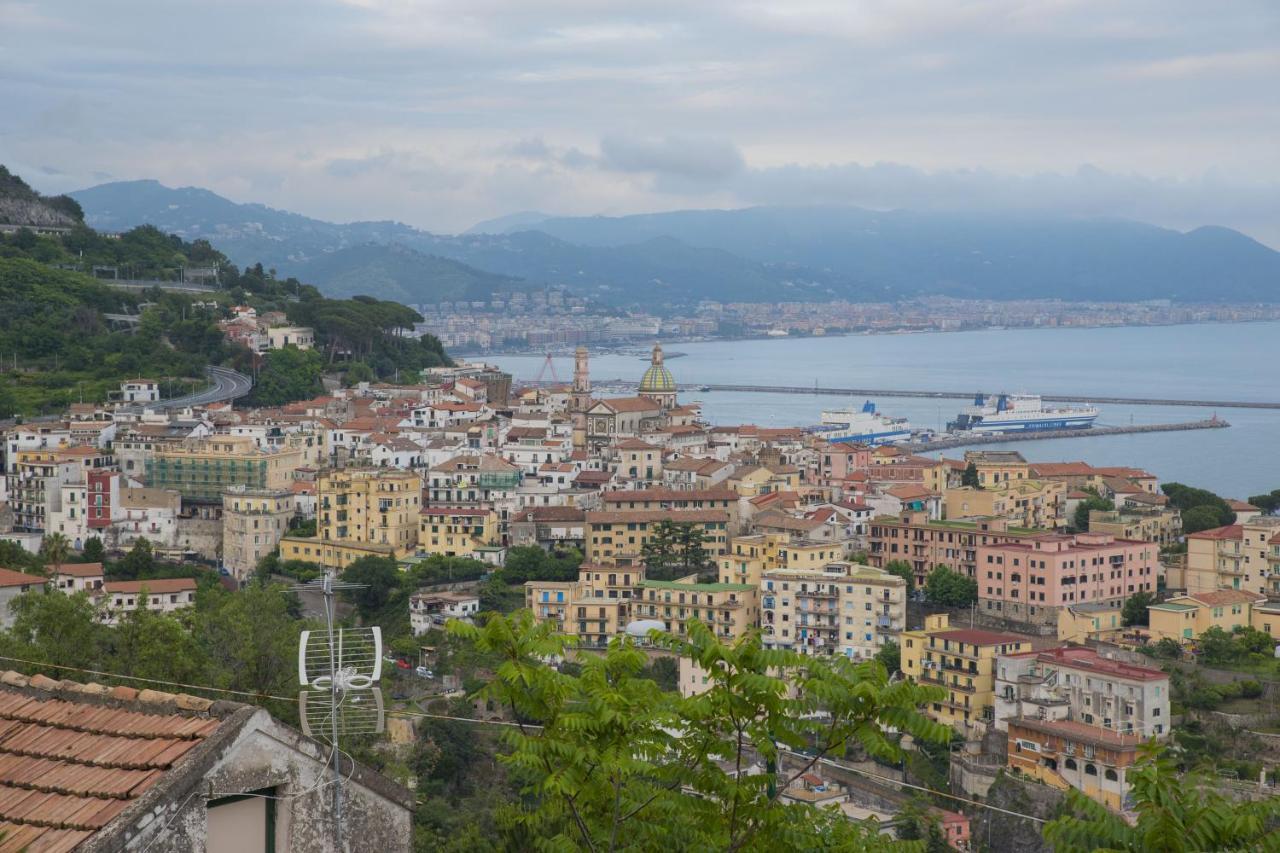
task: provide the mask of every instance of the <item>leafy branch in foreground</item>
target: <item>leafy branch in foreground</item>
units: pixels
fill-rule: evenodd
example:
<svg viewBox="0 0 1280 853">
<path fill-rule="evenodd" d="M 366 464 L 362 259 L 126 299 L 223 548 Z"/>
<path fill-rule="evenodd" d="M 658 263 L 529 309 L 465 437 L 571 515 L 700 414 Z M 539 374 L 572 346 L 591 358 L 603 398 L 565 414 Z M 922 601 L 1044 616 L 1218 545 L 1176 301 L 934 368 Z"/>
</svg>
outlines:
<svg viewBox="0 0 1280 853">
<path fill-rule="evenodd" d="M 449 630 L 503 660 L 481 697 L 509 708 L 521 724 L 507 735 L 510 752 L 502 758 L 524 782 L 525 800 L 506 815 L 511 841 L 545 850 L 716 849 L 733 851 L 791 849 L 916 849 L 881 836 L 875 824 L 848 820 L 837 809 L 783 804 L 781 793 L 822 758 L 854 742 L 873 755 L 891 760 L 899 757 L 898 732 L 926 741 L 945 742 L 950 732 L 920 714 L 919 706 L 937 698 L 939 690 L 906 682 L 891 683 L 880 662 L 817 659 L 763 646 L 755 633 L 727 646 L 700 623 L 692 623 L 686 640 L 655 632 L 652 641 L 694 661 L 707 676 L 706 691 L 689 698 L 661 691 L 643 672 L 648 657 L 627 638 L 616 638 L 603 655 L 582 655 L 580 676 L 562 673 L 546 663 L 572 652 L 568 640 L 522 611 L 509 617 L 495 616 L 482 627 L 452 623 Z M 784 750 L 807 753 L 800 765 L 782 769 Z"/>
<path fill-rule="evenodd" d="M 1127 775 L 1135 820 L 1132 824 L 1074 788 L 1066 793 L 1069 813 L 1045 825 L 1044 837 L 1058 853 L 1071 853 L 1101 850 L 1140 853 L 1189 853 L 1212 850 L 1280 850 L 1280 797 L 1244 803 L 1233 800 L 1216 791 L 1202 774 L 1182 772 L 1173 758 L 1164 756 L 1155 742 L 1143 745 L 1141 759 Z"/>
</svg>

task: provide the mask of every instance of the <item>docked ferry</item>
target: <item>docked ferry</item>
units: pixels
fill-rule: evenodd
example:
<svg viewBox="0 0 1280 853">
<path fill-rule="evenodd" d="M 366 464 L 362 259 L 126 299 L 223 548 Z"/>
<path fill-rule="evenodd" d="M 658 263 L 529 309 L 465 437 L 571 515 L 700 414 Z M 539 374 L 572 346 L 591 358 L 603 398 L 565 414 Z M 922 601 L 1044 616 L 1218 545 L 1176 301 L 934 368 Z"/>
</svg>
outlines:
<svg viewBox="0 0 1280 853">
<path fill-rule="evenodd" d="M 996 434 L 1043 430 L 1082 429 L 1091 427 L 1099 414 L 1099 409 L 1090 405 L 1075 407 L 1045 408 L 1041 396 L 1029 394 L 1011 394 L 989 395 L 977 394 L 973 405 L 965 408 L 946 428 L 950 431 L 968 431 L 976 433 Z"/>
<path fill-rule="evenodd" d="M 912 429 L 907 419 L 888 417 L 876 411 L 875 403 L 867 400 L 859 411 L 854 409 L 824 411 L 821 415 L 821 424 L 812 428 L 812 432 L 820 435 L 830 442 L 860 443 L 870 445 L 894 444 L 909 441 L 912 437 Z"/>
</svg>

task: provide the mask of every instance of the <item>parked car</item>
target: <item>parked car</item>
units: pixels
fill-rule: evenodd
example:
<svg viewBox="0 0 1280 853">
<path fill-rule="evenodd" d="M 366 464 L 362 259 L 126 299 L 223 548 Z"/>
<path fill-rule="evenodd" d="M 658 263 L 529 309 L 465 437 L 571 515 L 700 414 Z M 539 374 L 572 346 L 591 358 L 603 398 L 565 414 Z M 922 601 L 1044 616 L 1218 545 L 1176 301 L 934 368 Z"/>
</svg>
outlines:
<svg viewBox="0 0 1280 853">
<path fill-rule="evenodd" d="M 418 676 L 429 679 L 434 678 L 434 672 L 425 666 L 418 666 L 415 671 Z"/>
<path fill-rule="evenodd" d="M 412 667 L 408 660 L 404 659 L 397 659 L 396 664 L 397 668 L 407 670 L 411 669 Z"/>
</svg>

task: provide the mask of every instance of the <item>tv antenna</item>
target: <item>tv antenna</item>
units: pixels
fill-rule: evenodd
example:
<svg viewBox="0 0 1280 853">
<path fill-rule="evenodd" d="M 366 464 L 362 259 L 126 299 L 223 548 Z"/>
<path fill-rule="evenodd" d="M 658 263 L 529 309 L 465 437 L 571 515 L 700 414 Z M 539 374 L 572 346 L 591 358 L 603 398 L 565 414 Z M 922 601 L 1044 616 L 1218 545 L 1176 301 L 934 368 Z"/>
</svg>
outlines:
<svg viewBox="0 0 1280 853">
<path fill-rule="evenodd" d="M 381 675 L 383 647 L 380 627 L 376 626 L 357 628 L 336 628 L 336 592 L 366 587 L 338 580 L 328 570 L 321 579 L 292 587 L 296 591 L 321 592 L 324 601 L 325 627 L 324 632 L 307 630 L 301 633 L 298 647 L 299 713 L 302 730 L 306 736 L 329 741 L 333 775 L 333 809 L 338 850 L 343 849 L 342 808 L 341 737 L 359 734 L 379 734 L 384 730 L 385 718 L 382 693 L 378 685 Z"/>
</svg>

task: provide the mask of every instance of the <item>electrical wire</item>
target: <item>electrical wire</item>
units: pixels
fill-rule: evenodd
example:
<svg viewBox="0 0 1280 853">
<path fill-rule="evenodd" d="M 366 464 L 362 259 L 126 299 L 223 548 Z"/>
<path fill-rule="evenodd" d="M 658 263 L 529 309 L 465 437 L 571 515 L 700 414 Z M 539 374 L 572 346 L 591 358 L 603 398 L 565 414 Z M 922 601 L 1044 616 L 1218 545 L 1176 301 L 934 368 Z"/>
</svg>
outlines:
<svg viewBox="0 0 1280 853">
<path fill-rule="evenodd" d="M 287 702 L 295 702 L 298 698 L 176 682 L 159 679 L 145 678 L 72 666 L 58 665 L 6 656 L 0 656 L 0 660 L 35 666 L 181 688 L 249 697 L 257 699 L 270 699 Z M 830 759 L 817 760 L 822 764 L 863 776 L 885 783 L 928 793 L 973 806 L 1032 821 L 1041 824 L 1048 823 L 1045 819 L 1005 809 L 981 802 L 843 765 Z M 477 719 L 418 711 L 393 710 L 386 712 L 391 717 L 442 720 L 472 724 L 489 725 L 542 730 L 544 726 L 509 721 Z M 354 773 L 354 761 L 346 751 L 338 750 L 352 761 L 352 773 Z M 810 757 L 784 749 L 789 754 L 804 758 Z M 309 795 L 312 791 L 292 796 Z M 338 780 L 334 779 L 324 784 L 332 784 Z M 291 797 L 281 797 L 275 799 L 287 799 Z"/>
</svg>

